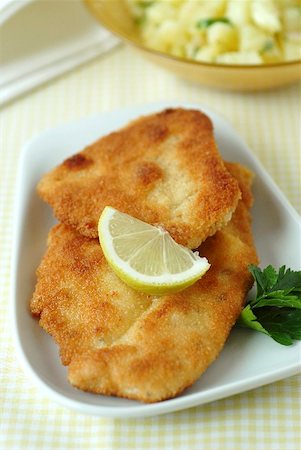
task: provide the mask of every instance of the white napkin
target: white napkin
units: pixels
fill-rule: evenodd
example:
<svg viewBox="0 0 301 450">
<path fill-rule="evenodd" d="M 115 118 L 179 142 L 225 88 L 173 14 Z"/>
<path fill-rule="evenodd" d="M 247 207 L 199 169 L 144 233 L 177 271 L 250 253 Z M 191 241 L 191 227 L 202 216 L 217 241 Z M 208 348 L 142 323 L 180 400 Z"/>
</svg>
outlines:
<svg viewBox="0 0 301 450">
<path fill-rule="evenodd" d="M 46 81 L 91 59 L 111 49 L 121 41 L 104 29 L 100 25 L 90 14 L 81 0 L 41 0 L 37 1 L 29 0 L 16 1 L 12 0 L 0 0 L 0 104 L 5 103 Z"/>
</svg>

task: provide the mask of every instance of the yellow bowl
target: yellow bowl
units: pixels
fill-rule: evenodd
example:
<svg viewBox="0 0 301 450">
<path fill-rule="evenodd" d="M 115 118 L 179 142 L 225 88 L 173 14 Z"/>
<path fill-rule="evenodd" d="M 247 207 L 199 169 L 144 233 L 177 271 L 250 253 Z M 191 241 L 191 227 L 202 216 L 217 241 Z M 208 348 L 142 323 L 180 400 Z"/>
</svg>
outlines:
<svg viewBox="0 0 301 450">
<path fill-rule="evenodd" d="M 186 59 L 177 57 L 148 48 L 141 41 L 138 29 L 130 13 L 124 0 L 84 0 L 89 9 L 92 13 L 102 25 L 127 43 L 131 44 L 147 58 L 183 78 L 192 81 L 208 86 L 239 91 L 250 91 L 270 89 L 286 85 L 295 82 L 301 78 L 301 60 L 260 65 L 237 65 L 206 63 Z"/>
</svg>

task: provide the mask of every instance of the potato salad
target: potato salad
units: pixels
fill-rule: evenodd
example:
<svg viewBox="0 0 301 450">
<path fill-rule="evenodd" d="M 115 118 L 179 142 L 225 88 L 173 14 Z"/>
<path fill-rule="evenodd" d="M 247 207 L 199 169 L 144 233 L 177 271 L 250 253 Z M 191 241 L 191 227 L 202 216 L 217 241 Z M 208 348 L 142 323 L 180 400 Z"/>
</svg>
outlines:
<svg viewBox="0 0 301 450">
<path fill-rule="evenodd" d="M 291 61 L 301 59 L 301 0 L 127 0 L 128 5 L 140 31 L 143 42 L 147 47 L 179 57 L 209 63 L 249 65 Z"/>
</svg>

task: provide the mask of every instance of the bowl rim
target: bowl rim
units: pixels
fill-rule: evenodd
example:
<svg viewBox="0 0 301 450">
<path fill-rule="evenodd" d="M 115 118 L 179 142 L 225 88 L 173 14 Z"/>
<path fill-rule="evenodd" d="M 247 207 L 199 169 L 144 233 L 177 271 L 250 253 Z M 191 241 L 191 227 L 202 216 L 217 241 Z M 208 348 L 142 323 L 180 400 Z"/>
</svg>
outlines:
<svg viewBox="0 0 301 450">
<path fill-rule="evenodd" d="M 275 62 L 260 64 L 227 64 L 213 63 L 197 61 L 191 59 L 180 57 L 167 53 L 148 47 L 142 43 L 130 38 L 127 34 L 113 28 L 109 25 L 107 21 L 100 17 L 93 11 L 93 7 L 91 5 L 91 0 L 84 0 L 85 3 L 88 9 L 93 16 L 95 18 L 109 31 L 116 36 L 126 42 L 138 48 L 138 49 L 157 56 L 163 58 L 177 62 L 187 64 L 194 66 L 204 66 L 210 68 L 239 69 L 246 70 L 253 69 L 260 70 L 264 70 L 270 68 L 274 68 L 287 67 L 296 65 L 301 65 L 301 58 L 299 59 L 289 61 Z M 300 76 L 301 78 L 301 71 Z"/>
</svg>

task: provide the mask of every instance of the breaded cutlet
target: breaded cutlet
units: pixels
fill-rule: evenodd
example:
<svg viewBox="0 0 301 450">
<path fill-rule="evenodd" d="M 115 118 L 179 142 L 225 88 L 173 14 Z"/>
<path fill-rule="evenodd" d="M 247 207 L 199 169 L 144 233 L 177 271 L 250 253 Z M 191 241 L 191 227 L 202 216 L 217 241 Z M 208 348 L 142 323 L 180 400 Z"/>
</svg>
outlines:
<svg viewBox="0 0 301 450">
<path fill-rule="evenodd" d="M 177 109 L 167 109 L 161 112 L 140 118 L 127 126 L 100 139 L 80 152 L 72 156 L 42 178 L 38 185 L 38 194 L 53 207 L 55 216 L 63 223 L 75 229 L 84 236 L 96 238 L 98 219 L 105 206 L 110 206 L 148 223 L 163 226 L 177 242 L 190 248 L 197 248 L 208 236 L 212 235 L 229 221 L 236 207 L 241 194 L 236 180 L 225 167 L 214 140 L 213 127 L 209 118 L 199 110 Z"/>
<path fill-rule="evenodd" d="M 207 257 L 212 266 L 202 279 L 180 293 L 157 297 L 134 291 L 120 280 L 107 264 L 98 241 L 81 235 L 75 230 L 63 224 L 56 225 L 50 233 L 47 251 L 37 271 L 37 285 L 30 305 L 32 313 L 39 317 L 39 323 L 54 339 L 59 346 L 62 363 L 68 366 L 68 378 L 71 384 L 82 390 L 107 395 L 114 395 L 147 402 L 160 401 L 175 396 L 194 383 L 216 358 L 222 349 L 230 332 L 238 317 L 244 304 L 246 295 L 253 282 L 248 266 L 257 263 L 257 257 L 252 238 L 250 212 L 252 201 L 251 186 L 252 176 L 248 170 L 236 164 L 228 164 L 227 168 L 237 178 L 243 195 L 229 224 L 205 241 L 199 249 L 200 255 Z"/>
</svg>

